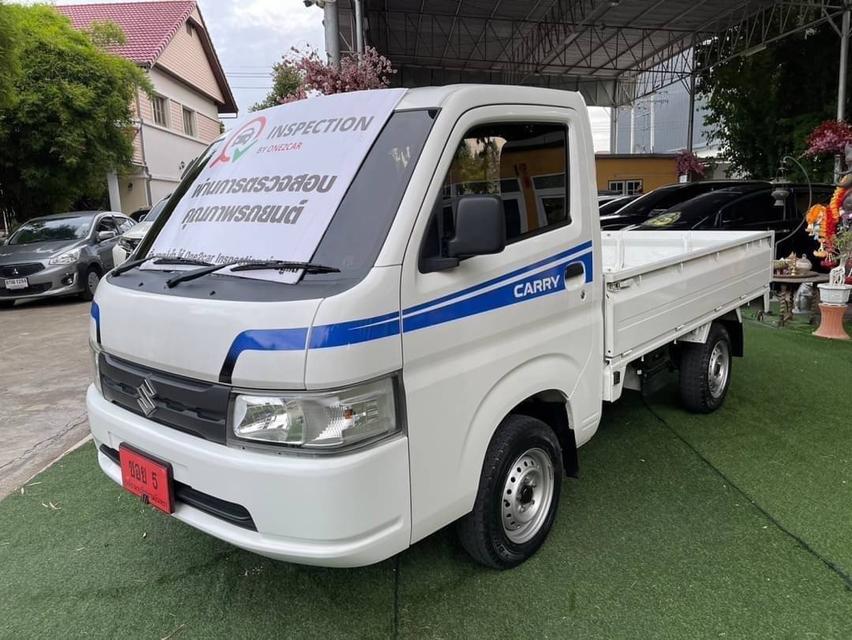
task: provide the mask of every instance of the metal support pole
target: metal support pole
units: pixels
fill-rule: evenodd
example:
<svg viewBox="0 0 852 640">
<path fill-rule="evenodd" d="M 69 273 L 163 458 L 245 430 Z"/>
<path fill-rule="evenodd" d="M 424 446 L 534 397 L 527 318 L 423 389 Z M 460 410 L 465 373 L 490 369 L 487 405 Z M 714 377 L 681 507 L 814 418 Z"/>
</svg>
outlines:
<svg viewBox="0 0 852 640">
<path fill-rule="evenodd" d="M 630 131 L 629 148 L 628 153 L 634 153 L 635 143 L 635 102 L 632 102 L 630 109 Z"/>
<path fill-rule="evenodd" d="M 655 151 L 655 114 L 656 94 L 654 94 L 649 102 L 650 113 L 649 124 L 650 122 L 649 135 L 649 147 L 648 151 L 653 154 Z"/>
<path fill-rule="evenodd" d="M 363 23 L 362 0 L 354 0 L 356 33 L 356 49 L 357 53 L 362 54 L 364 51 L 364 36 Z"/>
<path fill-rule="evenodd" d="M 618 152 L 618 109 L 615 105 L 610 108 L 610 153 L 614 154 Z"/>
<path fill-rule="evenodd" d="M 847 1 L 843 14 L 842 21 L 838 89 L 837 116 L 837 121 L 843 121 L 845 117 L 846 88 L 848 68 L 848 51 L 850 35 L 850 16 L 852 13 L 850 10 L 850 5 Z M 835 180 L 839 180 L 839 176 L 843 169 L 842 165 L 841 156 L 837 155 L 835 159 Z"/>
<path fill-rule="evenodd" d="M 689 97 L 689 101 L 687 125 L 687 140 L 686 149 L 691 152 L 693 151 L 694 121 L 695 99 L 695 75 L 694 71 L 690 74 Z"/>
<path fill-rule="evenodd" d="M 340 59 L 339 39 L 338 10 L 336 0 L 325 0 L 323 5 L 324 17 L 323 23 L 324 27 L 326 52 L 330 63 L 336 66 L 339 65 Z"/>
</svg>

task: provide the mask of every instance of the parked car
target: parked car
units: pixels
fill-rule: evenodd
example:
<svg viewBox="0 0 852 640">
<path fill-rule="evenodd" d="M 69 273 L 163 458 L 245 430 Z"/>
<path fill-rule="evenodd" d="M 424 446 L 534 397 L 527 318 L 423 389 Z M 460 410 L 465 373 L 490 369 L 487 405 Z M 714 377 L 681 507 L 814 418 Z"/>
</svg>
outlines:
<svg viewBox="0 0 852 640">
<path fill-rule="evenodd" d="M 18 228 L 0 247 L 0 306 L 12 306 L 16 300 L 78 294 L 85 300 L 91 300 L 102 275 L 113 267 L 112 247 L 117 243 L 118 235 L 131 228 L 135 223 L 128 217 L 118 212 L 83 211 L 58 214 L 32 219 Z"/>
<path fill-rule="evenodd" d="M 791 252 L 810 255 L 817 246 L 816 242 L 807 234 L 804 219 L 810 200 L 809 187 L 804 184 L 783 185 L 789 193 L 782 205 L 777 205 L 772 194 L 776 187 L 770 184 L 750 183 L 717 190 L 697 196 L 677 205 L 636 227 L 641 230 L 735 230 L 739 231 L 762 230 L 775 231 L 776 257 L 785 257 Z M 828 204 L 834 190 L 833 186 L 826 184 L 813 185 L 813 203 Z"/>
<path fill-rule="evenodd" d="M 165 207 L 171 194 L 157 202 L 144 217 L 143 220 L 132 227 L 126 232 L 119 237 L 118 242 L 114 245 L 112 250 L 113 256 L 113 262 L 116 267 L 123 263 L 135 249 Z"/>
<path fill-rule="evenodd" d="M 150 207 L 143 207 L 133 211 L 133 212 L 129 214 L 129 217 L 138 223 L 143 221 L 147 215 L 150 211 Z"/>
<path fill-rule="evenodd" d="M 641 194 L 637 194 L 633 195 L 624 195 L 615 197 L 604 201 L 599 198 L 599 216 L 605 216 L 612 215 L 641 196 Z"/>
<path fill-rule="evenodd" d="M 738 180 L 717 181 L 713 180 L 690 183 L 682 183 L 667 185 L 653 190 L 639 197 L 610 215 L 601 214 L 600 222 L 602 230 L 612 230 L 640 224 L 675 205 L 701 194 L 728 187 L 752 183 Z M 769 185 L 769 182 L 759 182 L 763 185 Z"/>
</svg>

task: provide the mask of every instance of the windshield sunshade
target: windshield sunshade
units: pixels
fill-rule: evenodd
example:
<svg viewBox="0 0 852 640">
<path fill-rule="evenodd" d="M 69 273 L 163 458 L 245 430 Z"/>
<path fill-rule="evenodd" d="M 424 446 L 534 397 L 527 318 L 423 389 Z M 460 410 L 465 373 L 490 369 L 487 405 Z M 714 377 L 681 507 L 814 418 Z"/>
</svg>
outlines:
<svg viewBox="0 0 852 640">
<path fill-rule="evenodd" d="M 150 247 L 149 255 L 197 260 L 217 264 L 273 260 L 308 262 L 319 244 L 354 176 L 405 90 L 384 90 L 315 97 L 251 114 L 213 149 L 209 160 L 182 196 Z M 222 269 L 226 274 L 291 283 L 298 281 L 302 272 L 284 271 L 233 271 Z M 158 268 L 153 260 L 141 268 Z"/>
</svg>

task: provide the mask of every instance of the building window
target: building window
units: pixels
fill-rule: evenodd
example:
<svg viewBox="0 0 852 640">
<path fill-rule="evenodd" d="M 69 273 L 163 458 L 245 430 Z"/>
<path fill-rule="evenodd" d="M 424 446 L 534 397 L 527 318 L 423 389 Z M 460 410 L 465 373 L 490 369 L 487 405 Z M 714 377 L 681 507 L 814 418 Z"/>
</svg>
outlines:
<svg viewBox="0 0 852 640">
<path fill-rule="evenodd" d="M 156 95 L 152 99 L 152 103 L 153 117 L 155 124 L 165 127 L 168 127 L 168 118 L 167 120 L 168 110 L 167 100 L 165 97 Z"/>
<path fill-rule="evenodd" d="M 185 134 L 193 137 L 196 135 L 195 120 L 195 113 L 190 109 L 183 107 L 182 111 L 183 119 L 183 129 Z"/>
<path fill-rule="evenodd" d="M 610 180 L 608 183 L 608 190 L 614 192 L 624 195 L 633 195 L 643 193 L 643 179 L 631 179 L 629 180 Z"/>
</svg>

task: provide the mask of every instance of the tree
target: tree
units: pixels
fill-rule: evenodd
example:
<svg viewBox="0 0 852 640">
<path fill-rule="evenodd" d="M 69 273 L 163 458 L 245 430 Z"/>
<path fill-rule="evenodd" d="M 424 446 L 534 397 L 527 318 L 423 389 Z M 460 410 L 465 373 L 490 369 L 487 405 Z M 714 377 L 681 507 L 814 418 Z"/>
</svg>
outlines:
<svg viewBox="0 0 852 640">
<path fill-rule="evenodd" d="M 371 47 L 366 47 L 364 54 L 351 53 L 343 56 L 338 66 L 321 60 L 316 51 L 311 50 L 306 53 L 294 48 L 277 63 L 273 67 L 273 88 L 263 101 L 253 106 L 252 111 L 305 98 L 313 94 L 331 94 L 370 89 L 378 89 L 388 87 L 390 83 L 390 76 L 396 73 L 390 61 Z"/>
<path fill-rule="evenodd" d="M 10 104 L 13 98 L 13 82 L 19 71 L 16 47 L 17 35 L 11 13 L 7 7 L 0 3 L 0 111 Z"/>
<path fill-rule="evenodd" d="M 839 39 L 829 25 L 822 26 L 770 43 L 764 50 L 700 72 L 697 84 L 698 91 L 707 97 L 707 113 L 705 123 L 709 129 L 709 137 L 723 143 L 723 158 L 731 162 L 731 168 L 752 178 L 772 178 L 784 154 L 800 156 L 805 149 L 807 135 L 819 122 L 833 117 L 836 109 Z M 807 161 L 812 180 L 829 180 L 831 175 L 831 162 L 825 158 Z M 711 40 L 700 47 L 711 47 L 719 44 Z"/>
<path fill-rule="evenodd" d="M 151 86 L 143 71 L 131 62 L 111 54 L 104 49 L 116 35 L 114 28 L 96 27 L 91 33 L 103 38 L 96 45 L 91 35 L 74 30 L 69 21 L 47 5 L 24 6 L 8 5 L 4 7 L 21 36 L 18 43 L 20 72 L 13 81 L 15 102 L 0 113 L 0 192 L 0 208 L 12 209 L 20 222 L 36 215 L 66 210 L 77 200 L 103 191 L 106 173 L 129 166 L 132 155 L 132 104 L 138 87 L 150 92 Z"/>
</svg>

